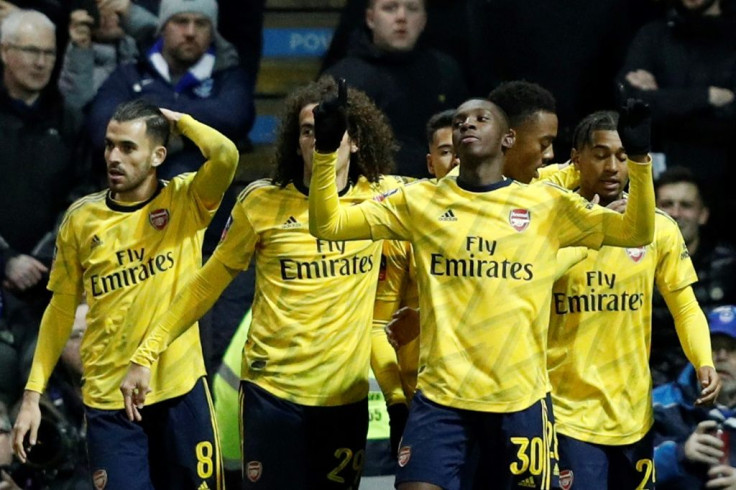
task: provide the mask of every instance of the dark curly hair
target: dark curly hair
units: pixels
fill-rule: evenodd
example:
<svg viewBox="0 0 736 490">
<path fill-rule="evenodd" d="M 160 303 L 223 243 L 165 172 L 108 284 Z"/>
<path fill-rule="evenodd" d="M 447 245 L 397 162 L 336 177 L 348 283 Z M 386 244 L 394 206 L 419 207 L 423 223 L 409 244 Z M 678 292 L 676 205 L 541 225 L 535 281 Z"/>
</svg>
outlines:
<svg viewBox="0 0 736 490">
<path fill-rule="evenodd" d="M 371 182 L 377 182 L 381 175 L 390 173 L 394 167 L 394 155 L 397 149 L 392 130 L 385 116 L 364 92 L 348 87 L 348 134 L 358 147 L 358 151 L 350 156 L 349 179 L 355 183 L 361 175 Z M 274 157 L 275 172 L 272 178 L 273 183 L 283 188 L 291 182 L 298 182 L 303 178 L 304 160 L 298 153 L 299 133 L 299 114 L 304 106 L 321 102 L 325 97 L 337 92 L 337 84 L 332 77 L 326 76 L 291 93 L 285 101 L 277 133 Z"/>
</svg>

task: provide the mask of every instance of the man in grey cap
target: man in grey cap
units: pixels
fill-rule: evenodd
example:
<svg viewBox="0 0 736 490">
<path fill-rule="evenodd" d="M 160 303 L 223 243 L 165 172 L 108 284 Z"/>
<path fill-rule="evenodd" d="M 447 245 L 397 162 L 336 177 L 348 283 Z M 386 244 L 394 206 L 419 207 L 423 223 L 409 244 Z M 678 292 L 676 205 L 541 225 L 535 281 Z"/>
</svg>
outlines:
<svg viewBox="0 0 736 490">
<path fill-rule="evenodd" d="M 157 18 L 131 5 L 129 17 L 123 25 L 140 42 L 147 38 L 154 42 L 138 63 L 120 65 L 102 85 L 91 104 L 86 126 L 93 146 L 102 154 L 105 127 L 114 110 L 121 102 L 143 98 L 161 107 L 188 114 L 221 132 L 235 142 L 244 141 L 254 120 L 253 83 L 240 66 L 236 50 L 217 33 L 218 6 L 215 0 L 162 0 Z M 167 179 L 184 172 L 195 171 L 204 160 L 198 150 L 183 139 L 177 138 L 169 144 L 167 162 L 158 172 Z"/>
<path fill-rule="evenodd" d="M 693 405 L 699 391 L 695 371 L 690 364 L 683 370 L 677 381 L 660 386 L 653 391 L 655 419 L 655 451 L 654 458 L 658 490 L 732 489 L 736 488 L 736 306 L 730 305 L 714 308 L 708 316 L 715 367 L 722 381 L 722 388 L 714 408 Z"/>
</svg>

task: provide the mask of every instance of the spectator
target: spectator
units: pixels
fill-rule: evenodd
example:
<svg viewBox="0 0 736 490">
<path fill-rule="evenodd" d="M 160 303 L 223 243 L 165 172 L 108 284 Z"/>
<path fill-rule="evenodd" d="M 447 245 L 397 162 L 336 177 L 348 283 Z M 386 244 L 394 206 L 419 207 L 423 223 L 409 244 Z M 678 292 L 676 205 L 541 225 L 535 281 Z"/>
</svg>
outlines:
<svg viewBox="0 0 736 490">
<path fill-rule="evenodd" d="M 29 364 L 33 341 L 47 297 L 43 287 L 50 263 L 54 228 L 58 217 L 69 202 L 72 192 L 84 179 L 84 159 L 77 151 L 81 116 L 67 106 L 50 80 L 56 54 L 54 25 L 43 13 L 27 10 L 16 10 L 3 19 L 0 47 L 3 68 L 0 83 L 0 176 L 0 236 L 5 243 L 2 291 L 5 307 L 4 316 L 9 329 L 5 336 L 21 358 L 21 368 Z M 11 373 L 9 379 L 22 379 L 22 373 Z"/>
<path fill-rule="evenodd" d="M 234 141 L 240 141 L 246 136 L 254 117 L 252 94 L 248 89 L 253 85 L 241 68 L 234 48 L 217 34 L 217 5 L 215 0 L 163 0 L 161 4 L 157 27 L 158 38 L 140 62 L 119 66 L 102 85 L 91 104 L 86 126 L 93 146 L 102 153 L 106 123 L 119 103 L 142 97 L 154 104 L 191 115 L 196 119 L 218 130 Z M 166 165 L 159 169 L 161 177 L 167 178 L 199 168 L 203 159 L 197 147 L 179 137 L 170 142 Z"/>
<path fill-rule="evenodd" d="M 388 117 L 400 146 L 397 159 L 397 174 L 415 177 L 427 177 L 425 162 L 426 146 L 424 139 L 426 121 L 435 113 L 445 109 L 453 108 L 466 98 L 467 89 L 458 65 L 453 59 L 444 54 L 417 46 L 417 41 L 426 24 L 426 14 L 423 0 L 371 0 L 365 13 L 365 21 L 368 29 L 348 52 L 348 56 L 326 70 L 330 75 L 347 79 L 349 85 L 360 89 L 368 94 Z"/>
<path fill-rule="evenodd" d="M 69 104 L 81 108 L 91 101 L 102 84 L 120 64 L 131 63 L 137 61 L 138 53 L 135 40 L 124 32 L 120 24 L 119 14 L 111 9 L 100 10 L 98 23 L 89 11 L 78 9 L 71 13 L 69 25 L 69 42 L 65 52 L 59 82 L 59 88 Z"/>
<path fill-rule="evenodd" d="M 701 307 L 707 311 L 724 304 L 736 304 L 736 249 L 730 244 L 714 237 L 714 230 L 708 230 L 710 210 L 705 202 L 700 181 L 693 175 L 692 171 L 684 167 L 673 167 L 664 172 L 655 183 L 657 206 L 675 219 L 680 229 L 699 280 L 692 286 Z M 656 292 L 653 298 L 653 321 L 651 366 L 655 385 L 673 381 L 688 361 L 681 354 L 673 327 L 673 322 L 663 298 Z"/>
<path fill-rule="evenodd" d="M 469 49 L 470 41 L 467 35 L 468 17 L 467 0 L 426 0 L 427 24 L 418 41 L 418 45 L 443 52 L 455 59 L 460 65 L 466 78 L 468 78 L 470 65 L 469 58 Z M 322 72 L 341 59 L 345 57 L 352 44 L 357 42 L 367 29 L 365 22 L 365 11 L 369 4 L 369 0 L 347 0 L 341 14 L 327 51 L 322 61 Z"/>
<path fill-rule="evenodd" d="M 631 45 L 620 76 L 627 92 L 648 101 L 652 109 L 655 131 L 658 135 L 659 144 L 653 149 L 664 152 L 667 166 L 687 166 L 713 191 L 713 220 L 720 223 L 731 217 L 735 200 L 727 191 L 727 183 L 736 176 L 733 170 L 736 160 L 732 141 L 736 128 L 736 104 L 733 99 L 736 88 L 736 16 L 723 14 L 721 6 L 722 0 L 677 0 L 667 17 L 648 24 L 640 30 Z"/>
<path fill-rule="evenodd" d="M 555 143 L 555 154 L 568 156 L 576 123 L 592 111 L 614 108 L 614 82 L 629 42 L 642 18 L 649 15 L 644 6 L 653 2 L 646 0 L 585 0 L 520 2 L 515 0 L 467 0 L 469 12 L 469 28 L 466 35 L 470 38 L 471 88 L 475 93 L 486 93 L 503 81 L 521 79 L 537 83 L 551 91 L 556 98 L 559 121 L 559 136 Z"/>
<path fill-rule="evenodd" d="M 723 386 L 714 408 L 693 405 L 699 391 L 695 371 L 692 365 L 687 365 L 677 380 L 657 388 L 653 392 L 655 422 L 654 426 L 656 446 L 654 456 L 658 490 L 732 489 L 736 487 L 736 444 L 725 445 L 717 436 L 719 431 L 732 441 L 736 441 L 736 419 L 734 415 L 736 407 L 736 306 L 729 305 L 716 308 L 708 316 L 714 362 L 723 382 Z"/>
</svg>

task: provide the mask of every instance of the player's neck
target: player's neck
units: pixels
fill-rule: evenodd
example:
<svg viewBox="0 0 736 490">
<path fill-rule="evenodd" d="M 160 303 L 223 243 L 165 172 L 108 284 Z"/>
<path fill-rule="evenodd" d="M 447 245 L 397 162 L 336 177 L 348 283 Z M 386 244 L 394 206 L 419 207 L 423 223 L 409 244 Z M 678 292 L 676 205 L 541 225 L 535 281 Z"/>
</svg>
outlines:
<svg viewBox="0 0 736 490">
<path fill-rule="evenodd" d="M 133 204 L 145 201 L 149 199 L 155 193 L 158 186 L 156 176 L 154 173 L 153 176 L 147 179 L 135 188 L 125 192 L 113 192 L 111 189 L 110 197 L 115 201 L 128 204 Z"/>
<path fill-rule="evenodd" d="M 479 161 L 475 162 L 469 159 L 465 159 L 459 169 L 458 182 L 464 183 L 473 186 L 487 186 L 503 180 L 503 159 L 495 159 L 491 161 Z"/>
</svg>

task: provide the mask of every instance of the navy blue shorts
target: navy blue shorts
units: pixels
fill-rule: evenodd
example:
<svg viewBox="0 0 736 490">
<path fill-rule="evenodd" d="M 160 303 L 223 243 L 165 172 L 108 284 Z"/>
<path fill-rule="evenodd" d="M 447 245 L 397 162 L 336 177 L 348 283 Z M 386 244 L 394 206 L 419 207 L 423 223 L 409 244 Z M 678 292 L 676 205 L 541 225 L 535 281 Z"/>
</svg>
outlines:
<svg viewBox="0 0 736 490">
<path fill-rule="evenodd" d="M 562 489 L 631 490 L 638 489 L 649 490 L 654 488 L 655 474 L 653 459 L 653 431 L 650 430 L 644 438 L 633 444 L 617 446 L 588 443 L 558 433 L 560 464 L 560 479 Z"/>
<path fill-rule="evenodd" d="M 548 419 L 547 400 L 541 399 L 525 410 L 509 413 L 491 413 L 457 409 L 440 405 L 428 400 L 420 391 L 413 399 L 407 424 L 399 451 L 396 485 L 408 482 L 424 482 L 439 486 L 446 490 L 456 490 L 467 488 L 515 489 L 520 488 L 549 489 L 553 482 L 553 474 L 556 463 L 552 457 L 554 430 L 552 422 Z"/>
<path fill-rule="evenodd" d="M 253 383 L 241 381 L 241 406 L 243 453 L 243 489 L 274 490 L 339 490 L 357 489 L 362 474 L 368 425 L 368 409 L 367 398 L 359 402 L 340 406 L 305 406 L 286 401 L 271 394 Z"/>
<path fill-rule="evenodd" d="M 216 435 L 216 427 L 210 394 L 205 379 L 201 378 L 187 394 L 143 407 L 141 411 L 142 422 L 130 422 L 124 410 L 102 410 L 85 407 L 87 426 L 87 443 L 90 466 L 95 487 L 107 490 L 159 490 L 179 488 L 204 489 L 214 490 L 224 488 L 223 481 L 221 456 Z"/>
</svg>

